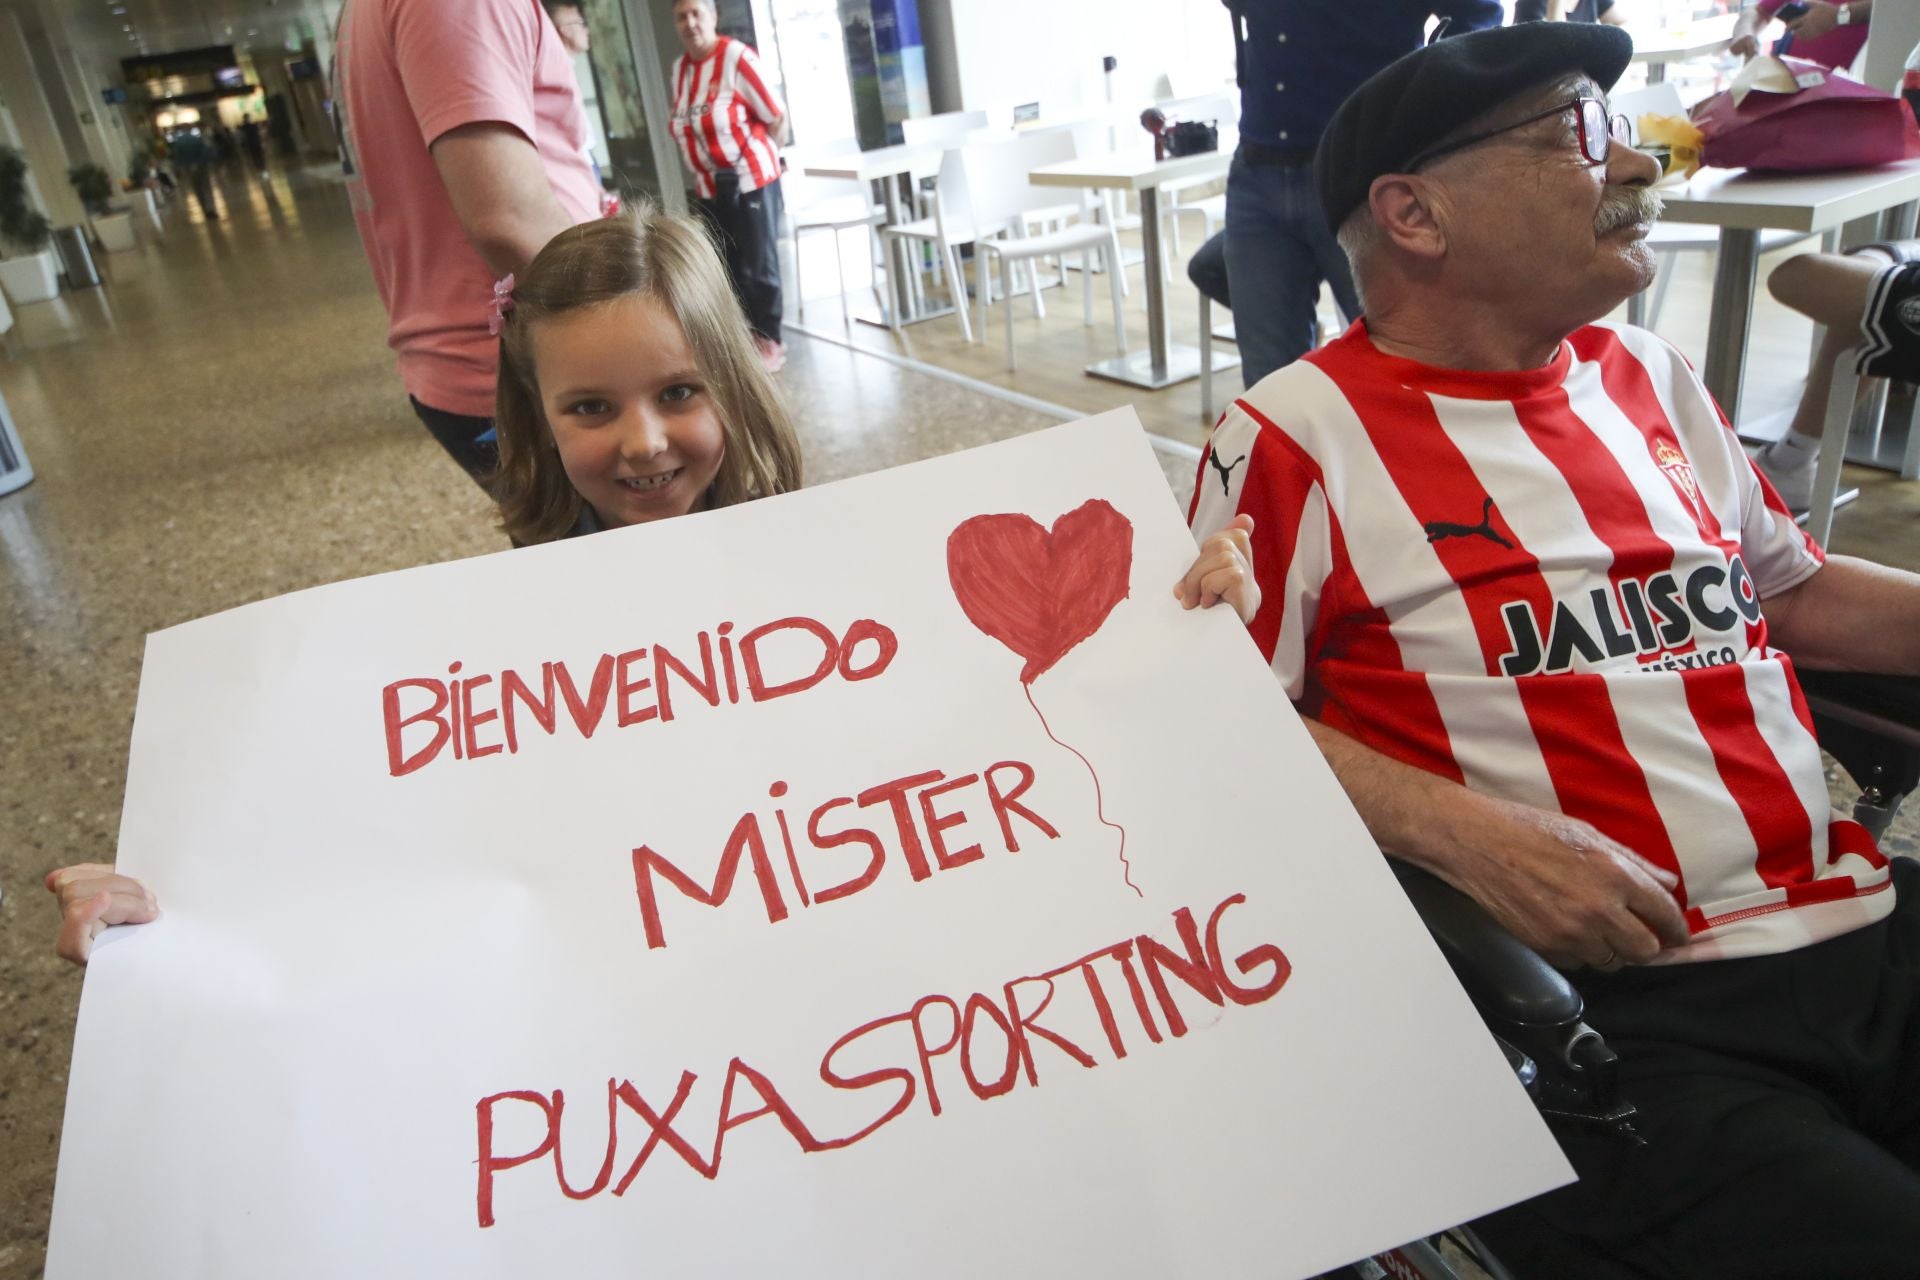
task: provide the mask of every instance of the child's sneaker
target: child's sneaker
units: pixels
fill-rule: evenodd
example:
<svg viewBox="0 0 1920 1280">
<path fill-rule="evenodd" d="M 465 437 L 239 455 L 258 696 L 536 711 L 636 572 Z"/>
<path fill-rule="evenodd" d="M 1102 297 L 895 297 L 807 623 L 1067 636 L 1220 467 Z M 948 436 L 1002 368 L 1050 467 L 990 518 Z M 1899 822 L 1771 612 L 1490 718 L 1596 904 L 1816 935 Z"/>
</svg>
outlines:
<svg viewBox="0 0 1920 1280">
<path fill-rule="evenodd" d="M 767 373 L 777 373 L 783 368 L 786 360 L 786 349 L 784 344 L 759 335 L 754 335 L 754 342 Z"/>
<path fill-rule="evenodd" d="M 1811 508 L 1813 485 L 1819 454 L 1784 438 L 1768 445 L 1755 456 L 1755 463 L 1773 485 L 1784 503 L 1795 513 Z"/>
</svg>

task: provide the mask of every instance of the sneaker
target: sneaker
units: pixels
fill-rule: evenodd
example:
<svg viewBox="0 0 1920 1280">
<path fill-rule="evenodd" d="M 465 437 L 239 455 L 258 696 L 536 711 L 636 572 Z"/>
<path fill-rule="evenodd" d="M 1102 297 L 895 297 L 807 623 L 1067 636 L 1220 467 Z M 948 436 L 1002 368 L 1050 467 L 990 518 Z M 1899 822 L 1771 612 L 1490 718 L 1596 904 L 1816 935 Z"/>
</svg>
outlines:
<svg viewBox="0 0 1920 1280">
<path fill-rule="evenodd" d="M 1808 510 L 1812 502 L 1812 491 L 1818 459 L 1817 454 L 1807 454 L 1800 450 L 1786 451 L 1780 441 L 1761 449 L 1754 459 L 1757 466 L 1773 485 L 1788 508 L 1796 513 Z"/>
<path fill-rule="evenodd" d="M 755 345 L 765 368 L 768 373 L 777 373 L 783 368 L 786 360 L 785 344 L 757 335 L 754 339 Z"/>
</svg>

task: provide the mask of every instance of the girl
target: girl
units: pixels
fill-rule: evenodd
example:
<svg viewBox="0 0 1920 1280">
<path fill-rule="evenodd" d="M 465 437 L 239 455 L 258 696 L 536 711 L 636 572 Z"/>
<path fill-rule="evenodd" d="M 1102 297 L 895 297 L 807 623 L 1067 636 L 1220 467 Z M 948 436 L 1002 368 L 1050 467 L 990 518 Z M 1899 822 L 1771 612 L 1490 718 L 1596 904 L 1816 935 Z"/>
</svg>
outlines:
<svg viewBox="0 0 1920 1280">
<path fill-rule="evenodd" d="M 789 419 L 758 356 L 718 255 L 700 227 L 689 220 L 640 211 L 631 216 L 581 224 L 561 233 L 535 258 L 518 287 L 510 276 L 495 286 L 494 310 L 502 347 L 496 411 L 501 467 L 493 487 L 504 530 L 519 543 L 542 542 L 685 514 L 799 488 L 800 452 Z M 45 877 L 62 913 L 55 951 L 75 964 L 85 964 L 94 938 L 108 925 L 149 922 L 158 916 L 158 903 L 146 886 L 104 864 L 77 864 Z M 1249 622 L 1261 601 L 1249 562 L 1252 518 L 1244 516 L 1208 540 L 1173 594 L 1189 609 L 1227 601 Z"/>
<path fill-rule="evenodd" d="M 692 221 L 645 212 L 583 224 L 560 234 L 535 258 L 517 289 L 510 277 L 495 288 L 502 355 L 495 411 L 501 466 L 493 487 L 505 531 L 518 542 L 532 543 L 659 519 L 797 489 L 801 483 L 800 453 L 788 416 L 752 344 L 722 265 L 702 229 Z"/>
</svg>

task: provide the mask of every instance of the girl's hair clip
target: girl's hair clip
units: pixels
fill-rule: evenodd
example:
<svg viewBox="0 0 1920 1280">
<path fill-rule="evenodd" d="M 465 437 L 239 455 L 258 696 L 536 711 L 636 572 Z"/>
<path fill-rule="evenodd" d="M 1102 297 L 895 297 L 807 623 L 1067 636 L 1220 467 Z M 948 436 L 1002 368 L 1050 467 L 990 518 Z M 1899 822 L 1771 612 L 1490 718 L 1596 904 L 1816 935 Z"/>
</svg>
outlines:
<svg viewBox="0 0 1920 1280">
<path fill-rule="evenodd" d="M 513 292 L 515 285 L 515 276 L 510 273 L 493 283 L 493 295 L 489 306 L 490 316 L 488 327 L 489 335 L 497 337 L 501 331 L 508 313 L 513 310 L 515 303 Z"/>
</svg>

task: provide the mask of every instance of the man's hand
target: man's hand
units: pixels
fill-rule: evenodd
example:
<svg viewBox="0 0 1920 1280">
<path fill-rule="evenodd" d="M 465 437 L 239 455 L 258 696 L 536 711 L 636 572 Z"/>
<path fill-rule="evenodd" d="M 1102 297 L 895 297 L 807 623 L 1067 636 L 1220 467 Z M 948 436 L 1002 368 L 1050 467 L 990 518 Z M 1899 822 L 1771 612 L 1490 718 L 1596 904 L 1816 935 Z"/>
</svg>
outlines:
<svg viewBox="0 0 1920 1280">
<path fill-rule="evenodd" d="M 1610 968 L 1624 962 L 1648 963 L 1666 947 L 1684 946 L 1690 936 L 1673 896 L 1678 880 L 1582 821 L 1480 793 L 1375 751 L 1343 733 L 1309 718 L 1304 723 L 1378 844 L 1387 853 L 1432 872 L 1477 900 L 1500 924 L 1556 965 Z"/>
<path fill-rule="evenodd" d="M 1821 0 L 1811 0 L 1811 6 L 1808 12 L 1799 18 L 1785 22 L 1788 28 L 1800 39 L 1814 39 L 1829 33 L 1838 25 L 1838 6 Z"/>
<path fill-rule="evenodd" d="M 137 880 L 116 873 L 113 867 L 103 864 L 79 864 L 49 872 L 44 884 L 57 897 L 62 919 L 54 948 L 61 957 L 77 965 L 86 965 L 94 938 L 108 926 L 126 923 L 148 923 L 159 916 L 155 895 Z"/>
<path fill-rule="evenodd" d="M 1734 38 L 1729 46 L 1730 52 L 1737 56 L 1748 59 L 1757 56 L 1760 51 L 1758 39 L 1756 35 L 1750 33 L 1738 35 Z"/>
<path fill-rule="evenodd" d="M 1480 903 L 1501 925 L 1557 966 L 1611 969 L 1624 962 L 1643 964 L 1654 960 L 1664 948 L 1685 945 L 1690 934 L 1673 897 L 1678 879 L 1580 820 L 1515 803 L 1482 797 L 1481 813 L 1473 839 L 1478 855 L 1453 861 L 1439 873 Z"/>
</svg>

